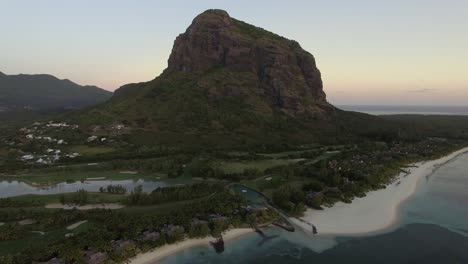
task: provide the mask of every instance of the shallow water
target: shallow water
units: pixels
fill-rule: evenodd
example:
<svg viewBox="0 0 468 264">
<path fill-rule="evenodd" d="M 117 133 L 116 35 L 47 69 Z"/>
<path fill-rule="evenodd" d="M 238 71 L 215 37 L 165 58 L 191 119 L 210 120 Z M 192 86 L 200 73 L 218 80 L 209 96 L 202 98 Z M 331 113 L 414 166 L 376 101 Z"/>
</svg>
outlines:
<svg viewBox="0 0 468 264">
<path fill-rule="evenodd" d="M 121 185 L 126 188 L 128 192 L 141 185 L 144 192 L 150 192 L 159 187 L 165 187 L 180 184 L 186 184 L 188 181 L 180 180 L 162 180 L 156 181 L 145 179 L 132 179 L 128 180 L 92 180 L 79 181 L 71 183 L 62 182 L 52 186 L 44 187 L 35 187 L 21 181 L 0 181 L 0 198 L 2 198 L 30 194 L 42 195 L 75 192 L 81 189 L 92 192 L 98 192 L 100 187 L 106 187 L 109 185 Z"/>
<path fill-rule="evenodd" d="M 261 204 L 266 202 L 266 198 L 255 190 L 253 189 L 240 184 L 230 184 L 230 189 L 237 194 L 243 197 L 250 202 L 256 204 Z"/>
<path fill-rule="evenodd" d="M 377 263 L 381 264 L 392 263 L 457 263 L 464 264 L 468 263 L 468 156 L 466 154 L 448 163 L 420 182 L 417 193 L 401 206 L 400 226 L 392 233 L 363 237 L 333 237 L 317 236 L 311 237 L 300 232 L 291 233 L 273 228 L 266 230 L 267 235 L 279 234 L 279 237 L 259 246 L 261 238 L 255 233 L 244 236 L 235 240 L 226 242 L 226 252 L 217 255 L 209 246 L 200 246 L 186 250 L 167 258 L 161 263 L 166 264 L 205 263 L 227 264 L 234 263 L 250 263 L 254 264 L 267 263 L 271 264 L 282 263 Z"/>
<path fill-rule="evenodd" d="M 449 162 L 421 181 L 415 194 L 410 200 L 402 205 L 401 210 L 403 224 L 414 223 L 426 223 L 438 225 L 456 232 L 462 232 L 463 235 L 468 235 L 468 204 L 468 153 Z"/>
</svg>

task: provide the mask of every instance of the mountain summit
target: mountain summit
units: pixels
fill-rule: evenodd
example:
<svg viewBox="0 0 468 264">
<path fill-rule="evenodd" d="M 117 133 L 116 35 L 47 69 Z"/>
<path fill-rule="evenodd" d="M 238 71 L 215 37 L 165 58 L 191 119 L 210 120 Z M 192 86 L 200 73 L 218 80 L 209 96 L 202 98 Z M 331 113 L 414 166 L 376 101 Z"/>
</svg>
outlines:
<svg viewBox="0 0 468 264">
<path fill-rule="evenodd" d="M 353 122 L 354 115 L 337 109 L 328 103 L 323 88 L 320 71 L 317 69 L 314 57 L 296 42 L 230 17 L 228 13 L 222 10 L 207 10 L 196 17 L 186 31 L 177 37 L 168 60 L 168 66 L 158 78 L 148 82 L 124 85 L 115 92 L 113 98 L 104 104 L 76 115 L 77 121 L 90 127 L 120 122 L 130 128 L 132 138 L 143 144 L 210 145 L 220 146 L 224 145 L 271 144 L 294 144 L 326 139 L 333 139 L 347 127 L 343 123 Z"/>
<path fill-rule="evenodd" d="M 212 72 L 230 72 L 232 79 L 216 78 L 217 84 L 202 82 L 198 82 L 200 88 L 206 90 L 210 96 L 233 96 L 242 97 L 252 95 L 263 97 L 269 107 L 280 109 L 285 112 L 291 114 L 303 113 L 312 114 L 323 112 L 323 108 L 329 108 L 323 88 L 320 73 L 316 66 L 314 57 L 309 53 L 301 48 L 297 42 L 289 40 L 267 31 L 253 26 L 232 18 L 224 10 L 208 10 L 197 16 L 185 32 L 177 37 L 165 73 L 176 72 L 180 71 L 195 74 L 201 77 Z M 244 79 L 244 83 L 237 85 L 236 78 Z"/>
</svg>

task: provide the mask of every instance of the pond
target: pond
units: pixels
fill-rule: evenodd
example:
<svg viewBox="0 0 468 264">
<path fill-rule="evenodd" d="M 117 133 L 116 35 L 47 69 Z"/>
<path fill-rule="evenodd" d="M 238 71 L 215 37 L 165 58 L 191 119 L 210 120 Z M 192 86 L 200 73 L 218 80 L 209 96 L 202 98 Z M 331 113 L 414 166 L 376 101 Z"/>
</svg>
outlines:
<svg viewBox="0 0 468 264">
<path fill-rule="evenodd" d="M 118 180 L 90 180 L 78 181 L 70 183 L 64 182 L 49 186 L 33 186 L 25 182 L 16 180 L 0 180 L 0 198 L 4 198 L 29 194 L 43 195 L 75 192 L 81 189 L 91 192 L 99 192 L 100 187 L 106 187 L 109 185 L 121 185 L 126 188 L 128 192 L 141 185 L 144 192 L 150 192 L 159 187 L 164 187 L 182 185 L 190 183 L 188 179 L 172 180 L 157 180 L 143 179 Z"/>
<path fill-rule="evenodd" d="M 254 203 L 255 204 L 262 204 L 267 202 L 267 200 L 262 194 L 255 190 L 249 187 L 245 186 L 241 184 L 232 184 L 228 187 L 235 193 L 238 194 L 246 199 L 250 202 Z"/>
</svg>

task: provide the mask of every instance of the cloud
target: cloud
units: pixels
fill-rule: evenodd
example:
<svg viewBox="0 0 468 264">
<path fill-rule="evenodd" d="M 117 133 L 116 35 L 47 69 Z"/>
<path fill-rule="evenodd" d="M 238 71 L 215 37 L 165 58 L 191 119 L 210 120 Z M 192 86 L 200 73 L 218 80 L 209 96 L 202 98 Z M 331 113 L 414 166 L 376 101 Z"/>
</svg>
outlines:
<svg viewBox="0 0 468 264">
<path fill-rule="evenodd" d="M 410 90 L 407 92 L 422 93 L 433 92 L 438 90 L 439 89 L 425 88 L 423 89 L 414 90 Z"/>
</svg>

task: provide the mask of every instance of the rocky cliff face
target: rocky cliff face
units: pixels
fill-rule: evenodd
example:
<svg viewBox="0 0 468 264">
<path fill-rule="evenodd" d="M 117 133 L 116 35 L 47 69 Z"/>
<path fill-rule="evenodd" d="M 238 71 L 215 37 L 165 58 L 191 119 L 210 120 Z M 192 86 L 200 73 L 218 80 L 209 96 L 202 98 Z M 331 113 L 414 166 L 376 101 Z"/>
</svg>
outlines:
<svg viewBox="0 0 468 264">
<path fill-rule="evenodd" d="M 231 73 L 237 73 L 235 78 L 243 78 L 246 82 L 239 82 L 237 86 L 233 80 L 217 79 L 213 88 L 213 82 L 207 81 L 201 76 L 198 81 L 198 86 L 206 90 L 210 97 L 231 96 L 247 97 L 253 93 L 257 96 L 267 98 L 267 104 L 274 109 L 278 109 L 289 114 L 322 114 L 329 108 L 323 88 L 320 72 L 317 68 L 314 57 L 309 53 L 301 48 L 297 42 L 290 40 L 232 18 L 224 10 L 208 10 L 196 17 L 185 33 L 179 35 L 175 41 L 165 74 L 169 74 L 180 71 L 202 76 L 218 71 L 227 71 Z"/>
<path fill-rule="evenodd" d="M 178 145 L 233 146 L 263 143 L 267 144 L 298 143 L 311 142 L 323 137 L 328 138 L 330 134 L 337 131 L 335 121 L 337 112 L 326 100 L 320 73 L 316 66 L 315 59 L 296 42 L 230 17 L 224 10 L 209 10 L 196 17 L 186 31 L 177 37 L 168 61 L 168 66 L 162 74 L 152 81 L 122 86 L 108 103 L 80 114 L 77 119 L 90 125 L 120 122 L 131 128 L 134 134 L 143 133 L 151 136 L 151 143 Z M 134 138 L 147 138 L 141 135 Z"/>
</svg>

